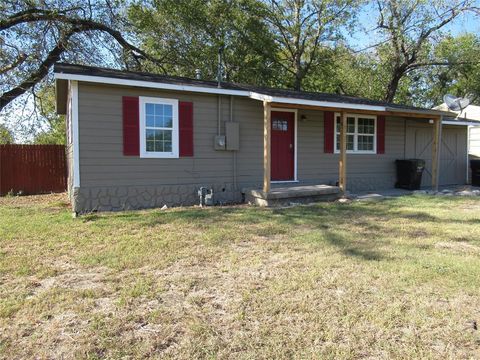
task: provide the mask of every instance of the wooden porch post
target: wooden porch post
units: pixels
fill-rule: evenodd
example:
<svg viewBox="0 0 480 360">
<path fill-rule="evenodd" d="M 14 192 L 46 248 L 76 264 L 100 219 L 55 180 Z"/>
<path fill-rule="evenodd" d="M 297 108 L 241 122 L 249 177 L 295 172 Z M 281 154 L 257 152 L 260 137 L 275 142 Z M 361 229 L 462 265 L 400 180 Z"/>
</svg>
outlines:
<svg viewBox="0 0 480 360">
<path fill-rule="evenodd" d="M 432 188 L 434 191 L 438 191 L 440 163 L 440 152 L 442 141 L 442 123 L 443 117 L 434 119 L 434 123 L 432 149 Z"/>
<path fill-rule="evenodd" d="M 342 111 L 341 114 L 340 138 L 340 148 L 339 171 L 339 186 L 342 192 L 346 191 L 347 176 L 346 175 L 346 162 L 347 140 L 347 135 L 346 137 L 347 129 L 347 116 L 346 112 Z M 333 125 L 336 126 L 336 120 Z"/>
<path fill-rule="evenodd" d="M 263 105 L 264 103 L 264 168 L 263 191 L 264 193 L 268 193 L 270 191 L 271 181 L 271 103 L 265 100 L 264 99 Z"/>
</svg>

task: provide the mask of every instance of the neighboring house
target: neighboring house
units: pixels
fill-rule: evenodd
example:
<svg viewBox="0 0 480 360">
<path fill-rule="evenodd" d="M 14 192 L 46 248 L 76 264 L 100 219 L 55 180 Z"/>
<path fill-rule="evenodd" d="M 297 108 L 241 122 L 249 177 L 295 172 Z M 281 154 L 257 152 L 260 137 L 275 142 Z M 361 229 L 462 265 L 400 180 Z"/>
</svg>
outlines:
<svg viewBox="0 0 480 360">
<path fill-rule="evenodd" d="M 474 157 L 480 157 L 480 106 L 473 105 L 469 105 L 464 109 L 460 112 L 456 111 L 456 112 L 449 110 L 446 104 L 442 102 L 442 104 L 436 107 L 437 110 L 450 111 L 454 114 L 453 120 L 460 122 L 465 122 L 466 121 L 471 123 L 469 127 L 469 154 Z"/>
<path fill-rule="evenodd" d="M 427 161 L 422 186 L 465 183 L 467 171 L 467 126 L 440 125 L 441 118 L 450 113 L 339 95 L 266 88 L 208 81 L 57 63 L 54 69 L 57 89 L 57 110 L 59 114 L 67 114 L 69 173 L 69 191 L 75 212 L 197 204 L 199 187 L 213 188 L 215 203 L 238 202 L 251 193 L 244 189 L 259 189 L 255 196 L 272 197 L 276 188 L 295 185 L 294 191 L 301 195 L 315 195 L 344 190 L 353 191 L 386 189 L 394 187 L 396 175 L 395 159 L 421 158 Z M 302 185 L 330 185 L 306 188 Z M 346 133 L 341 131 L 344 121 Z"/>
</svg>

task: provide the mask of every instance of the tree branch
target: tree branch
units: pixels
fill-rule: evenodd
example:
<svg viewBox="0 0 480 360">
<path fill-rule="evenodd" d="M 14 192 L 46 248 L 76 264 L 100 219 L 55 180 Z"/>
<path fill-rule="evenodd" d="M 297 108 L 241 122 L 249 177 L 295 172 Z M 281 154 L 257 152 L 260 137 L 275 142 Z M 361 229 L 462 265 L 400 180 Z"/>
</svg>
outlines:
<svg viewBox="0 0 480 360">
<path fill-rule="evenodd" d="M 0 111 L 16 98 L 24 94 L 29 89 L 37 83 L 47 75 L 49 70 L 53 65 L 53 64 L 59 60 L 62 53 L 66 50 L 70 36 L 82 30 L 75 28 L 61 35 L 59 40 L 56 45 L 48 54 L 46 58 L 33 73 L 30 74 L 22 83 L 10 90 L 4 93 L 0 97 Z"/>
</svg>

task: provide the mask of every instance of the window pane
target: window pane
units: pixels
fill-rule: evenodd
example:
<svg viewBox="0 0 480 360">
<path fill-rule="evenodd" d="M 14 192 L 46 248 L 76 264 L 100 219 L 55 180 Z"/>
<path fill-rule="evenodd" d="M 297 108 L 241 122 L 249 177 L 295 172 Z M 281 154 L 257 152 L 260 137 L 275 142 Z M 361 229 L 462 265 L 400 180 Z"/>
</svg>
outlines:
<svg viewBox="0 0 480 360">
<path fill-rule="evenodd" d="M 155 117 L 152 115 L 148 115 L 147 113 L 146 118 L 146 126 L 149 127 L 154 127 L 155 125 Z"/>
<path fill-rule="evenodd" d="M 347 135 L 347 150 L 354 150 L 354 135 Z M 336 150 L 340 150 L 340 136 L 338 133 L 336 136 L 337 141 L 336 144 Z"/>
<path fill-rule="evenodd" d="M 354 135 L 347 135 L 347 150 L 354 150 Z"/>
<path fill-rule="evenodd" d="M 375 133 L 374 128 L 374 119 L 363 118 L 359 118 L 358 121 L 358 132 L 361 134 L 373 134 Z"/>
<path fill-rule="evenodd" d="M 163 152 L 163 142 L 161 141 L 156 140 L 154 143 L 155 143 L 155 152 Z"/>
<path fill-rule="evenodd" d="M 355 133 L 355 120 L 356 119 L 348 117 L 350 118 L 347 118 L 347 133 Z"/>
<path fill-rule="evenodd" d="M 373 151 L 374 149 L 374 137 L 372 136 L 365 136 L 359 135 L 358 138 L 358 150 L 361 151 Z"/>
<path fill-rule="evenodd" d="M 155 118 L 155 127 L 163 127 L 163 117 L 160 115 L 156 115 Z"/>
<path fill-rule="evenodd" d="M 171 141 L 172 139 L 172 131 L 168 130 L 164 130 L 162 131 L 163 133 L 163 140 L 167 141 Z"/>
<path fill-rule="evenodd" d="M 172 142 L 170 141 L 165 141 L 164 144 L 164 151 L 167 152 L 171 152 L 172 150 Z"/>
<path fill-rule="evenodd" d="M 155 139 L 155 130 L 153 130 L 147 129 L 146 132 L 146 139 L 148 143 L 149 140 L 152 141 Z"/>
<path fill-rule="evenodd" d="M 171 116 L 166 116 L 164 117 L 163 118 L 163 127 L 171 128 L 173 123 L 173 120 Z"/>
<path fill-rule="evenodd" d="M 155 135 L 155 139 L 154 139 L 155 141 L 162 140 L 163 140 L 163 135 L 162 130 L 154 130 Z"/>
<path fill-rule="evenodd" d="M 335 118 L 337 119 L 336 122 L 336 132 L 339 133 L 340 131 L 340 123 L 341 125 L 340 121 L 340 117 Z"/>
<path fill-rule="evenodd" d="M 146 150 L 147 152 L 151 152 L 155 151 L 154 146 L 154 141 L 147 141 L 146 146 Z"/>
<path fill-rule="evenodd" d="M 172 113 L 173 109 L 172 105 L 164 105 L 163 114 L 163 115 L 167 117 L 171 117 L 173 116 Z"/>
<path fill-rule="evenodd" d="M 149 115 L 154 115 L 155 113 L 155 104 L 147 103 L 146 106 L 146 113 L 147 117 Z"/>
</svg>

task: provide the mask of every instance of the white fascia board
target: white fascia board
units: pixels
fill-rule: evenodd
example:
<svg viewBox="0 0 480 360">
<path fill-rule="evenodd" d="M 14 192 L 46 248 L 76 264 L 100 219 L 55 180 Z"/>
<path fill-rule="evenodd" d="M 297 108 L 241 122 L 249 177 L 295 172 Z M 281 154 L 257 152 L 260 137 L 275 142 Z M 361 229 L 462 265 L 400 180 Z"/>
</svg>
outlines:
<svg viewBox="0 0 480 360">
<path fill-rule="evenodd" d="M 463 121 L 447 120 L 443 120 L 442 123 L 444 125 L 449 125 L 468 126 L 480 126 L 480 122 L 473 122 Z"/>
<path fill-rule="evenodd" d="M 386 108 L 382 106 L 378 106 L 358 104 L 346 103 L 324 101 L 308 100 L 304 99 L 281 97 L 271 96 L 253 92 L 250 94 L 250 98 L 262 101 L 266 101 L 270 102 L 297 105 L 302 105 L 324 107 L 336 108 L 343 109 L 360 110 L 375 111 L 386 111 Z"/>
<path fill-rule="evenodd" d="M 71 126 L 72 130 L 73 152 L 73 188 L 77 188 L 80 187 L 80 170 L 79 135 L 79 120 L 78 87 L 78 83 L 75 81 L 70 81 L 70 88 L 72 100 L 71 105 Z"/>
<path fill-rule="evenodd" d="M 55 73 L 54 75 L 55 79 L 61 79 L 105 84 L 129 86 L 168 90 L 183 91 L 214 94 L 243 96 L 247 97 L 251 94 L 249 91 L 235 90 L 187 85 L 181 85 L 148 81 L 124 79 L 96 76 L 72 74 L 60 73 Z"/>
<path fill-rule="evenodd" d="M 247 91 L 187 85 L 181 85 L 140 80 L 122 79 L 108 77 L 85 75 L 61 73 L 54 73 L 55 79 L 59 79 L 75 81 L 81 81 L 86 82 L 128 86 L 149 88 L 166 90 L 183 91 L 202 93 L 225 95 L 230 95 L 248 97 L 256 100 L 296 105 L 301 105 L 338 108 L 356 110 L 379 111 L 384 111 L 387 109 L 382 106 L 377 106 L 335 102 L 310 100 L 302 99 L 271 96 L 259 93 Z"/>
</svg>

